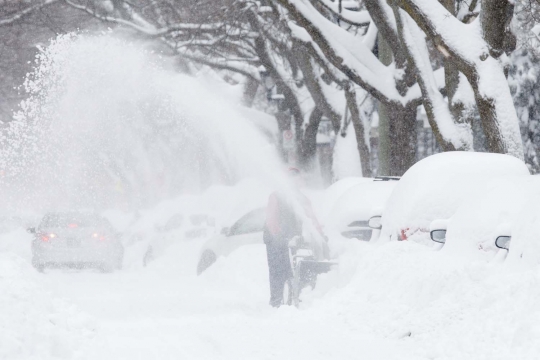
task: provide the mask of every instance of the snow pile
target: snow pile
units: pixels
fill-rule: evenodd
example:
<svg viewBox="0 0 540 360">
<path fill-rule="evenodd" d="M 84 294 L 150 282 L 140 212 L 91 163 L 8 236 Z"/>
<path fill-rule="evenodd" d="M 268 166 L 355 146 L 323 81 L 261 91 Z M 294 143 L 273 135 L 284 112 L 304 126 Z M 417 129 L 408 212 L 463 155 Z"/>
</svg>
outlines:
<svg viewBox="0 0 540 360">
<path fill-rule="evenodd" d="M 25 228 L 20 227 L 11 231 L 0 233 L 0 254 L 2 252 L 15 254 L 29 262 L 31 258 L 31 242 L 33 238 L 33 235 L 27 232 Z"/>
<path fill-rule="evenodd" d="M 381 238 L 386 239 L 394 238 L 399 233 L 404 231 L 408 238 L 414 235 L 418 236 L 420 241 L 426 240 L 430 242 L 428 234 L 430 223 L 436 219 L 449 219 L 464 200 L 471 197 L 485 187 L 489 181 L 501 177 L 520 176 L 529 175 L 528 169 L 522 161 L 510 156 L 498 154 L 465 152 L 447 152 L 428 157 L 422 160 L 409 169 L 400 180 L 388 201 L 388 205 L 383 213 Z"/>
<path fill-rule="evenodd" d="M 60 300 L 52 298 L 46 290 L 37 283 L 43 278 L 31 268 L 28 262 L 13 254 L 0 252 L 0 310 L 0 359 L 48 359 L 71 358 L 81 355 L 79 351 L 80 347 L 91 341 L 95 330 L 95 324 L 90 317 L 82 313 L 74 306 Z"/>
<path fill-rule="evenodd" d="M 540 349 L 540 312 L 537 305 L 540 298 L 540 279 L 536 269 L 529 271 L 513 271 L 498 263 L 476 262 L 463 263 L 459 258 L 443 252 L 434 251 L 414 242 L 368 243 L 359 254 L 357 269 L 349 284 L 329 292 L 306 310 L 311 316 L 327 324 L 329 328 L 348 328 L 358 340 L 366 334 L 389 341 L 392 349 L 398 350 L 400 346 L 406 346 L 409 350 L 401 353 L 403 359 L 535 359 Z"/>
</svg>

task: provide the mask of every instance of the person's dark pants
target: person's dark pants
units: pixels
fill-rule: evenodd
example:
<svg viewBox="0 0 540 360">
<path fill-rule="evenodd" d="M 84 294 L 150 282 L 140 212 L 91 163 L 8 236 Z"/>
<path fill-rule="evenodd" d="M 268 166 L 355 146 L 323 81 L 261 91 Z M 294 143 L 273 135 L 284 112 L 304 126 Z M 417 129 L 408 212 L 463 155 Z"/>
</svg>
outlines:
<svg viewBox="0 0 540 360">
<path fill-rule="evenodd" d="M 272 244 L 266 243 L 269 272 L 270 294 L 271 294 L 270 301 L 270 305 L 274 307 L 279 307 L 283 302 L 283 292 L 286 281 L 292 276 L 292 272 L 290 262 L 288 245 L 284 244 Z"/>
</svg>

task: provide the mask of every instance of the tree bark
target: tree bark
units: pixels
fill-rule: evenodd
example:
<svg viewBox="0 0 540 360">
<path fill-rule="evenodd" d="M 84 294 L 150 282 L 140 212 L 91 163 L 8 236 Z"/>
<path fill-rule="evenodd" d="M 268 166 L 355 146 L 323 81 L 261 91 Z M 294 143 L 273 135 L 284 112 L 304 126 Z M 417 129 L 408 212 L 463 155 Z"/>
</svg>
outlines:
<svg viewBox="0 0 540 360">
<path fill-rule="evenodd" d="M 417 107 L 413 106 L 407 108 L 390 106 L 387 109 L 389 121 L 390 161 L 388 175 L 393 176 L 402 176 L 416 161 L 417 129 L 417 121 L 416 119 Z"/>
<path fill-rule="evenodd" d="M 257 91 L 259 87 L 259 82 L 252 78 L 248 77 L 246 77 L 244 85 L 243 100 L 243 102 L 244 106 L 248 107 L 252 107 Z"/>
<path fill-rule="evenodd" d="M 378 175 L 390 175 L 391 171 L 391 155 L 392 157 L 390 134 L 390 119 L 388 115 L 388 108 L 386 104 L 380 101 L 379 100 L 378 105 L 379 120 L 378 133 L 379 138 L 378 155 L 379 166 L 378 167 Z M 383 64 L 388 65 L 393 61 L 392 50 L 380 32 L 377 39 L 378 43 L 378 53 L 379 59 Z"/>
<path fill-rule="evenodd" d="M 317 150 L 317 139 L 318 128 L 323 115 L 323 111 L 319 107 L 315 107 L 310 116 L 308 125 L 306 127 L 303 138 L 302 145 L 301 159 L 302 165 L 305 170 L 309 170 L 312 166 L 315 159 L 316 154 Z"/>
<path fill-rule="evenodd" d="M 351 114 L 351 119 L 355 132 L 358 150 L 360 157 L 362 172 L 363 177 L 372 177 L 372 171 L 370 157 L 370 151 L 366 141 L 366 135 L 364 126 L 362 120 L 360 116 L 360 112 L 358 106 L 355 92 L 351 84 L 349 88 L 345 90 L 346 99 L 348 108 Z"/>
</svg>

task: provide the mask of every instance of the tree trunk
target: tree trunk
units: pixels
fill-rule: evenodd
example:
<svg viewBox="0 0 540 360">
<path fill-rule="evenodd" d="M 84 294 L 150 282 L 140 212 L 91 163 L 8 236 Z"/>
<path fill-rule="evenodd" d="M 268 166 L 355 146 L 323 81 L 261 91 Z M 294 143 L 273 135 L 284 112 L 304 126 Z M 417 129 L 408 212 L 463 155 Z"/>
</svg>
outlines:
<svg viewBox="0 0 540 360">
<path fill-rule="evenodd" d="M 389 121 L 389 129 L 390 155 L 389 153 L 390 162 L 388 172 L 384 175 L 397 176 L 402 176 L 416 161 L 417 130 L 416 121 L 417 108 L 414 106 L 407 108 L 397 107 L 387 107 L 387 114 Z"/>
<path fill-rule="evenodd" d="M 354 90 L 352 90 L 352 85 L 350 85 L 351 88 L 347 89 L 345 93 L 346 97 L 347 103 L 348 108 L 351 114 L 351 119 L 355 132 L 358 150 L 360 158 L 363 177 L 372 177 L 372 171 L 370 159 L 370 152 L 368 144 L 366 142 L 366 138 L 365 129 L 362 121 L 360 116 L 360 112 L 358 106 L 356 98 L 356 94 Z"/>
<path fill-rule="evenodd" d="M 244 84 L 243 98 L 243 102 L 244 106 L 248 107 L 252 107 L 257 91 L 259 86 L 259 82 L 252 78 L 247 77 Z"/>
<path fill-rule="evenodd" d="M 391 159 L 390 123 L 387 106 L 379 100 L 378 105 L 379 120 L 378 133 L 379 138 L 378 157 L 379 162 L 378 171 L 378 175 L 390 175 Z M 391 49 L 380 33 L 379 33 L 377 38 L 378 54 L 379 59 L 383 64 L 388 65 L 392 62 L 393 58 Z"/>
<path fill-rule="evenodd" d="M 323 115 L 323 112 L 317 106 L 310 115 L 309 122 L 305 130 L 302 143 L 302 149 L 300 158 L 302 166 L 305 170 L 309 170 L 312 168 L 315 158 L 317 150 L 317 139 L 318 128 Z"/>
</svg>

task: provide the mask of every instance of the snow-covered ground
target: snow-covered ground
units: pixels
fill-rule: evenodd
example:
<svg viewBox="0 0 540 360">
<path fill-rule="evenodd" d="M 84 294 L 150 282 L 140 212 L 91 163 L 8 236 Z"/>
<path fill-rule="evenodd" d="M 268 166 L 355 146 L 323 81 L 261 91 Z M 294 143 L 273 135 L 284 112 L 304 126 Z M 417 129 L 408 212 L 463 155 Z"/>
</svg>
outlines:
<svg viewBox="0 0 540 360">
<path fill-rule="evenodd" d="M 108 274 L 90 270 L 48 270 L 41 275 L 30 266 L 29 238 L 20 231 L 6 235 L 12 238 L 16 235 L 22 244 L 0 254 L 0 359 L 331 359 L 535 359 L 540 349 L 540 277 L 537 269 L 514 269 L 500 262 L 467 262 L 453 255 L 412 242 L 367 243 L 351 242 L 344 247 L 340 244 L 340 268 L 319 278 L 318 288 L 304 293 L 300 308 L 284 307 L 276 310 L 267 305 L 269 295 L 264 244 L 242 247 L 227 258 L 221 258 L 198 278 L 195 274 L 196 262 L 202 239 L 178 243 L 147 267 L 132 268 Z"/>
</svg>

